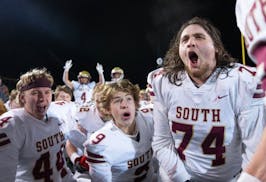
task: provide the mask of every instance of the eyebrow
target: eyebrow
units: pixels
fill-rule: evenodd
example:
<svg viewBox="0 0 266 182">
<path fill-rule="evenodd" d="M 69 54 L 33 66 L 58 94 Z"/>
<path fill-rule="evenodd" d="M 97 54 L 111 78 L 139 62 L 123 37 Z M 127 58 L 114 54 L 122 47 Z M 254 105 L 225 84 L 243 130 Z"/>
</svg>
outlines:
<svg viewBox="0 0 266 182">
<path fill-rule="evenodd" d="M 113 97 L 113 99 L 116 99 L 124 97 L 122 96 L 115 96 L 117 97 Z M 132 95 L 128 93 L 129 94 L 124 95 L 127 96 L 132 96 Z"/>
</svg>

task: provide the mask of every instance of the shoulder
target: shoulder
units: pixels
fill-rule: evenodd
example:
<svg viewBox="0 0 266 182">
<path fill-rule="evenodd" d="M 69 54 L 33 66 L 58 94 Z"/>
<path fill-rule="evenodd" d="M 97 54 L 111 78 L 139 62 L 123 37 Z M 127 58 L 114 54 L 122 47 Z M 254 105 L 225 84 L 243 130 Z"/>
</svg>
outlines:
<svg viewBox="0 0 266 182">
<path fill-rule="evenodd" d="M 252 96 L 254 97 L 252 98 L 260 98 L 264 97 L 265 94 L 262 88 L 262 84 L 260 80 L 256 77 L 256 69 L 257 68 L 244 65 L 237 63 L 234 68 L 233 67 L 229 74 L 229 77 L 233 78 L 235 86 L 239 89 L 239 93 L 244 94 L 248 94 Z"/>
<path fill-rule="evenodd" d="M 21 125 L 23 122 L 23 118 L 26 119 L 23 113 L 24 113 L 24 109 L 22 108 L 16 108 L 18 109 L 13 109 L 5 113 L 0 116 L 0 120 L 1 120 L 3 124 L 1 125 L 0 126 L 1 128 L 2 126 L 3 125 L 7 123 L 14 125 Z"/>
<path fill-rule="evenodd" d="M 89 139 L 89 144 L 92 145 L 108 145 L 108 141 L 112 139 L 109 139 L 113 136 L 112 133 L 116 131 L 113 129 L 113 125 L 112 122 L 107 122 L 104 126 L 92 134 Z"/>
<path fill-rule="evenodd" d="M 92 81 L 87 84 L 89 88 L 91 88 L 95 87 L 96 83 L 95 81 Z"/>
<path fill-rule="evenodd" d="M 93 133 L 89 138 L 84 144 L 85 148 L 86 146 L 87 152 L 88 152 L 96 154 L 104 155 L 105 152 L 110 145 L 112 145 L 115 140 L 113 138 L 114 135 L 110 134 L 114 131 L 110 130 L 112 129 L 112 125 L 111 122 L 109 122 L 100 129 Z"/>
<path fill-rule="evenodd" d="M 72 80 L 71 83 L 73 84 L 73 88 L 76 89 L 78 86 L 79 88 L 80 83 L 78 81 Z"/>
<path fill-rule="evenodd" d="M 5 113 L 0 116 L 0 129 L 7 128 L 5 127 L 10 127 L 10 125 L 12 126 L 16 124 L 15 119 L 15 115 L 13 110 L 11 110 Z"/>
<path fill-rule="evenodd" d="M 25 127 L 25 123 L 23 119 L 23 110 L 21 109 L 14 109 L 5 113 L 0 116 L 0 130 L 1 142 L 0 147 L 3 147 L 11 143 L 18 143 L 18 139 L 19 141 L 23 140 L 26 131 Z"/>
<path fill-rule="evenodd" d="M 147 109 L 142 109 L 144 110 L 137 111 L 137 118 L 136 116 L 137 122 L 138 122 L 142 125 L 148 127 L 153 127 L 153 118 L 152 111 L 148 109 L 146 110 Z"/>
<path fill-rule="evenodd" d="M 164 69 L 162 68 L 158 68 L 158 69 L 151 71 L 148 75 L 147 80 L 148 84 L 152 84 L 154 80 L 156 80 L 162 78 L 164 74 Z"/>
</svg>

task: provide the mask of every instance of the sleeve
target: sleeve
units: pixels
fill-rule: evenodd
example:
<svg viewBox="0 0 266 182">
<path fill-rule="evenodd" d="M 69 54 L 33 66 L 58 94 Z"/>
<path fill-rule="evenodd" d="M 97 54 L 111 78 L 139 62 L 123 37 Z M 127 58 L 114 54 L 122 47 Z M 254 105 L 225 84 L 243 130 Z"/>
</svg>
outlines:
<svg viewBox="0 0 266 182">
<path fill-rule="evenodd" d="M 22 138 L 22 137 L 17 136 L 16 128 L 14 124 L 14 120 L 15 119 L 10 116 L 4 115 L 5 116 L 2 115 L 0 119 L 0 160 L 2 164 L 0 166 L 0 171 L 1 181 L 15 181 L 16 172 L 19 156 L 19 148 L 20 148 L 19 144 Z M 23 127 L 19 129 L 23 130 Z"/>
<path fill-rule="evenodd" d="M 154 152 L 155 157 L 158 159 L 160 167 L 161 167 L 165 170 L 169 177 L 173 181 L 178 181 L 182 182 L 191 179 L 185 168 L 183 161 L 179 157 L 176 152 L 173 138 L 172 137 L 168 119 L 167 114 L 167 108 L 164 101 L 161 91 L 162 91 L 162 84 L 163 76 L 160 74 L 153 73 L 148 76 L 148 82 L 152 87 L 154 94 L 154 101 L 153 99 L 154 105 L 153 115 L 154 121 L 154 135 L 152 145 Z"/>
<path fill-rule="evenodd" d="M 265 4 L 263 1 L 259 0 L 250 0 L 246 1 L 242 0 L 237 0 L 235 8 L 236 19 L 237 21 L 237 25 L 245 38 L 245 41 L 248 53 L 254 62 L 256 62 L 253 56 L 252 52 L 257 44 L 260 42 L 265 42 L 266 40 L 266 31 L 265 10 Z"/>
<path fill-rule="evenodd" d="M 248 162 L 249 162 L 255 151 L 263 132 L 263 129 L 265 125 L 264 104 L 264 99 L 263 99 L 265 95 L 263 89 L 262 91 L 261 83 L 256 80 L 256 77 L 252 76 L 248 70 L 252 70 L 254 68 L 243 67 L 242 73 L 240 69 L 239 78 L 239 84 L 238 82 L 239 88 L 236 97 L 238 101 L 239 108 L 238 119 L 238 125 L 240 130 L 243 147 L 243 160 L 242 167 L 245 167 Z"/>
<path fill-rule="evenodd" d="M 112 179 L 111 164 L 107 161 L 107 157 L 104 155 L 106 150 L 106 147 L 100 143 L 104 138 L 104 134 L 100 133 L 95 134 L 91 135 L 90 139 L 88 139 L 85 143 L 86 150 L 90 167 L 90 171 L 89 171 L 92 181 L 103 182 L 112 182 Z"/>
<path fill-rule="evenodd" d="M 73 85 L 73 90 L 76 90 L 79 86 L 80 85 L 78 81 L 72 80 L 71 82 Z"/>
</svg>

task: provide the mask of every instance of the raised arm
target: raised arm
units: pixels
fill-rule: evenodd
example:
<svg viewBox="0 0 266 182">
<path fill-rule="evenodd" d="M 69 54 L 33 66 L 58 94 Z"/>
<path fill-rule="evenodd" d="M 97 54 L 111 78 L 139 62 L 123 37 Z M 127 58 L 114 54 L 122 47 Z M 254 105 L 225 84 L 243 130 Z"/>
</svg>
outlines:
<svg viewBox="0 0 266 182">
<path fill-rule="evenodd" d="M 69 61 L 66 61 L 64 68 L 63 77 L 63 81 L 69 88 L 73 89 L 73 85 L 71 81 L 69 79 L 69 71 L 72 66 L 72 60 L 67 60 Z"/>
<path fill-rule="evenodd" d="M 97 71 L 99 76 L 99 80 L 97 84 L 104 84 L 105 82 L 105 80 L 103 72 L 104 72 L 103 67 L 100 63 L 97 63 L 96 68 Z"/>
</svg>

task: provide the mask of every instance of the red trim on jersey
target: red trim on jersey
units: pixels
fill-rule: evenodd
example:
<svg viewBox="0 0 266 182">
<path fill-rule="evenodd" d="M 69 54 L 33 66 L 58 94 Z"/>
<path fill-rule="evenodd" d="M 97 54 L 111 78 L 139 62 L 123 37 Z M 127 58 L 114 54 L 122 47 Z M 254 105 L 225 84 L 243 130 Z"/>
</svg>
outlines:
<svg viewBox="0 0 266 182">
<path fill-rule="evenodd" d="M 155 96 L 154 92 L 149 91 L 151 92 L 148 93 L 152 96 Z"/>
<path fill-rule="evenodd" d="M 104 157 L 100 155 L 92 153 L 87 150 L 88 159 L 86 159 L 90 162 L 95 163 L 102 163 L 106 162 L 104 159 Z"/>
<path fill-rule="evenodd" d="M 0 140 L 2 139 L 6 139 L 2 141 L 0 141 L 0 145 L 1 146 L 11 143 L 10 139 L 8 139 L 7 135 L 4 133 L 0 133 Z"/>
<path fill-rule="evenodd" d="M 88 158 L 87 160 L 92 163 L 105 163 L 107 161 L 101 160 L 97 160 Z"/>
<path fill-rule="evenodd" d="M 0 127 L 3 127 L 4 124 L 7 123 L 10 118 L 13 118 L 9 116 L 9 117 L 2 118 L 0 121 Z"/>
<path fill-rule="evenodd" d="M 89 152 L 90 151 L 87 151 L 87 155 L 90 157 L 95 158 L 102 158 L 103 160 L 103 156 Z"/>
<path fill-rule="evenodd" d="M 257 89 L 262 89 L 262 84 L 257 84 L 256 90 Z"/>
<path fill-rule="evenodd" d="M 253 98 L 261 98 L 265 97 L 265 93 L 264 92 L 262 93 L 255 93 L 253 96 Z"/>
</svg>

